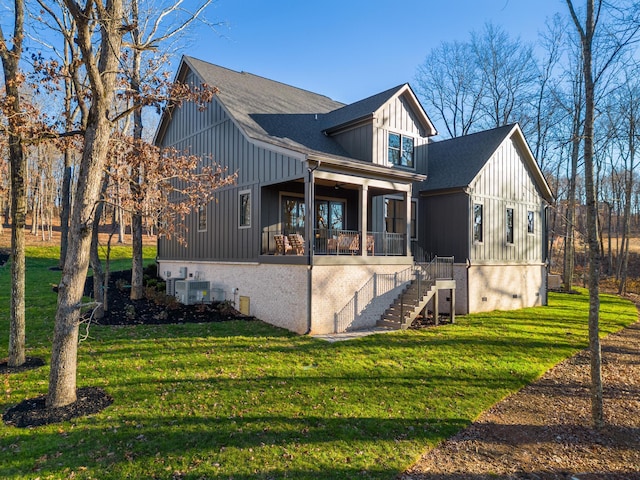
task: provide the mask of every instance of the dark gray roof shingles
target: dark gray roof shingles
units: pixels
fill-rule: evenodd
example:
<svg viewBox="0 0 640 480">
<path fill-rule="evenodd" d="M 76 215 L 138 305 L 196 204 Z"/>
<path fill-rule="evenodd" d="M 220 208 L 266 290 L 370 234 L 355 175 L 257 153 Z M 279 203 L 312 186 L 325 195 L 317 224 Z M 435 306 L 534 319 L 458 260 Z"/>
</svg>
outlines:
<svg viewBox="0 0 640 480">
<path fill-rule="evenodd" d="M 430 143 L 428 154 L 428 178 L 421 188 L 422 191 L 434 191 L 461 188 L 467 187 L 473 180 L 514 127 L 513 124 L 489 130 L 441 141 Z"/>
<path fill-rule="evenodd" d="M 349 154 L 332 138 L 324 134 L 324 130 L 355 120 L 375 111 L 397 91 L 401 86 L 393 88 L 349 105 L 332 100 L 328 97 L 248 73 L 235 71 L 190 57 L 184 57 L 204 82 L 219 89 L 218 96 L 221 102 L 248 136 L 255 139 L 277 144 L 300 151 L 307 150 L 350 158 Z"/>
</svg>

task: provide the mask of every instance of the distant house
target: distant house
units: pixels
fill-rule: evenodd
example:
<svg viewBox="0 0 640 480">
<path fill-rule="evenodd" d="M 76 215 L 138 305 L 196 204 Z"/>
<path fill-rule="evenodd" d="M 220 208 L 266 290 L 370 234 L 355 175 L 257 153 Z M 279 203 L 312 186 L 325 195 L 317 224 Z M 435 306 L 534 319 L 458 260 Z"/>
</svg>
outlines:
<svg viewBox="0 0 640 480">
<path fill-rule="evenodd" d="M 214 161 L 239 174 L 237 184 L 220 190 L 215 201 L 188 218 L 185 233 L 187 245 L 161 237 L 158 243 L 158 270 L 167 281 L 171 293 L 184 294 L 184 288 L 201 289 L 193 298 L 201 299 L 212 293 L 214 300 L 233 300 L 240 308 L 265 321 L 299 333 L 326 333 L 373 326 L 424 266 L 415 266 L 414 250 L 435 255 L 455 256 L 456 262 L 476 261 L 478 255 L 442 247 L 431 238 L 443 234 L 452 220 L 469 222 L 466 230 L 460 225 L 450 233 L 471 235 L 472 221 L 470 210 L 448 209 L 456 218 L 442 218 L 434 203 L 454 192 L 430 188 L 431 175 L 437 179 L 435 153 L 447 142 L 429 143 L 436 130 L 408 84 L 401 85 L 346 106 L 327 97 L 244 72 L 238 72 L 184 56 L 176 78 L 182 81 L 214 85 L 221 90 L 204 112 L 189 104 L 165 110 L 156 134 L 156 143 L 202 154 L 204 164 L 213 156 Z M 514 126 L 484 159 L 486 172 L 499 172 L 501 166 L 491 167 L 512 142 L 521 159 L 523 171 L 530 168 L 538 200 L 531 200 L 538 251 L 534 257 L 540 270 L 536 284 L 526 287 L 539 293 L 543 292 L 543 206 L 549 192 L 518 127 Z M 441 287 L 454 293 L 451 281 L 440 284 L 433 279 L 435 292 Z M 529 238 L 514 230 L 515 243 Z M 514 219 L 513 229 L 521 227 L 520 213 Z M 460 311 L 473 311 L 472 304 L 468 302 Z M 461 166 L 468 157 L 454 157 Z M 531 305 L 529 295 L 518 294 Z M 465 291 L 461 298 L 472 298 Z"/>
</svg>

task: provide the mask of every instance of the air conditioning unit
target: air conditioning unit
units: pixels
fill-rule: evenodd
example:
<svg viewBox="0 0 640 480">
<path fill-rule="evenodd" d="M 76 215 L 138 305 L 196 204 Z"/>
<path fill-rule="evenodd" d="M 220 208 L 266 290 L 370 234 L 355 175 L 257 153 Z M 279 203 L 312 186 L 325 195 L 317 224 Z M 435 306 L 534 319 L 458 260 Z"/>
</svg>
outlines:
<svg viewBox="0 0 640 480">
<path fill-rule="evenodd" d="M 200 303 L 210 303 L 211 301 L 210 282 L 206 281 L 186 280 L 177 280 L 175 283 L 175 296 L 180 303 L 187 305 L 192 305 Z"/>
</svg>

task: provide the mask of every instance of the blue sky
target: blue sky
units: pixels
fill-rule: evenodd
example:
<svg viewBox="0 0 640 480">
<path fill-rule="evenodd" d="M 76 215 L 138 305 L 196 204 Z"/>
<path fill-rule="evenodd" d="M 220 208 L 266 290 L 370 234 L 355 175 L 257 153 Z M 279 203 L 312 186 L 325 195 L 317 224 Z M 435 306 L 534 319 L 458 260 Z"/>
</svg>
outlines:
<svg viewBox="0 0 640 480">
<path fill-rule="evenodd" d="M 413 83 L 417 66 L 422 63 L 429 51 L 443 41 L 467 40 L 471 31 L 480 31 L 486 22 L 491 21 L 524 40 L 535 41 L 547 18 L 558 12 L 566 13 L 565 0 L 368 0 L 217 0 L 206 15 L 210 20 L 227 24 L 218 28 L 218 35 L 205 28 L 198 28 L 189 40 L 185 53 L 234 70 L 249 72 L 326 95 L 341 102 L 350 103 L 405 82 Z"/>
</svg>

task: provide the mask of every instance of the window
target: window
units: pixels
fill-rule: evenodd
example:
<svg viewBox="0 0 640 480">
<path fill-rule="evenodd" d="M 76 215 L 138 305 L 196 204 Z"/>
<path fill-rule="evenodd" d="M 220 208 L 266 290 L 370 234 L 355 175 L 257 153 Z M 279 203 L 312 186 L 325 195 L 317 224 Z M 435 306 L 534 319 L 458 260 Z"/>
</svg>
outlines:
<svg viewBox="0 0 640 480">
<path fill-rule="evenodd" d="M 406 212 L 403 200 L 389 198 L 385 198 L 385 231 L 388 233 L 406 233 Z"/>
<path fill-rule="evenodd" d="M 345 216 L 346 206 L 345 202 L 337 200 L 326 200 L 322 199 L 315 202 L 316 211 L 315 228 L 320 229 L 341 230 L 345 229 Z M 282 206 L 281 217 L 283 225 L 283 233 L 287 234 L 292 233 L 304 233 L 306 206 L 302 197 L 282 196 Z"/>
<path fill-rule="evenodd" d="M 316 203 L 316 229 L 322 229 L 341 230 L 345 228 L 344 218 L 345 208 L 345 203 L 341 201 L 323 200 L 318 200 Z"/>
<path fill-rule="evenodd" d="M 473 238 L 474 242 L 483 242 L 483 204 L 474 204 L 473 211 Z"/>
<path fill-rule="evenodd" d="M 514 212 L 513 208 L 506 208 L 506 240 L 507 244 L 514 244 Z"/>
<path fill-rule="evenodd" d="M 204 206 L 199 206 L 198 209 L 198 232 L 202 232 L 207 230 L 207 209 L 206 205 Z"/>
<path fill-rule="evenodd" d="M 239 192 L 239 228 L 247 228 L 251 226 L 251 190 L 244 190 Z"/>
<path fill-rule="evenodd" d="M 281 215 L 283 226 L 283 233 L 287 235 L 291 233 L 304 233 L 305 219 L 305 204 L 303 198 L 291 197 L 282 197 L 282 215 Z"/>
<path fill-rule="evenodd" d="M 388 161 L 393 164 L 396 165 L 413 168 L 414 164 L 414 138 L 394 133 L 389 133 L 388 144 Z"/>
<path fill-rule="evenodd" d="M 532 234 L 534 233 L 534 225 L 535 219 L 534 221 L 535 216 L 533 211 L 528 211 L 527 214 L 527 233 Z"/>
</svg>

